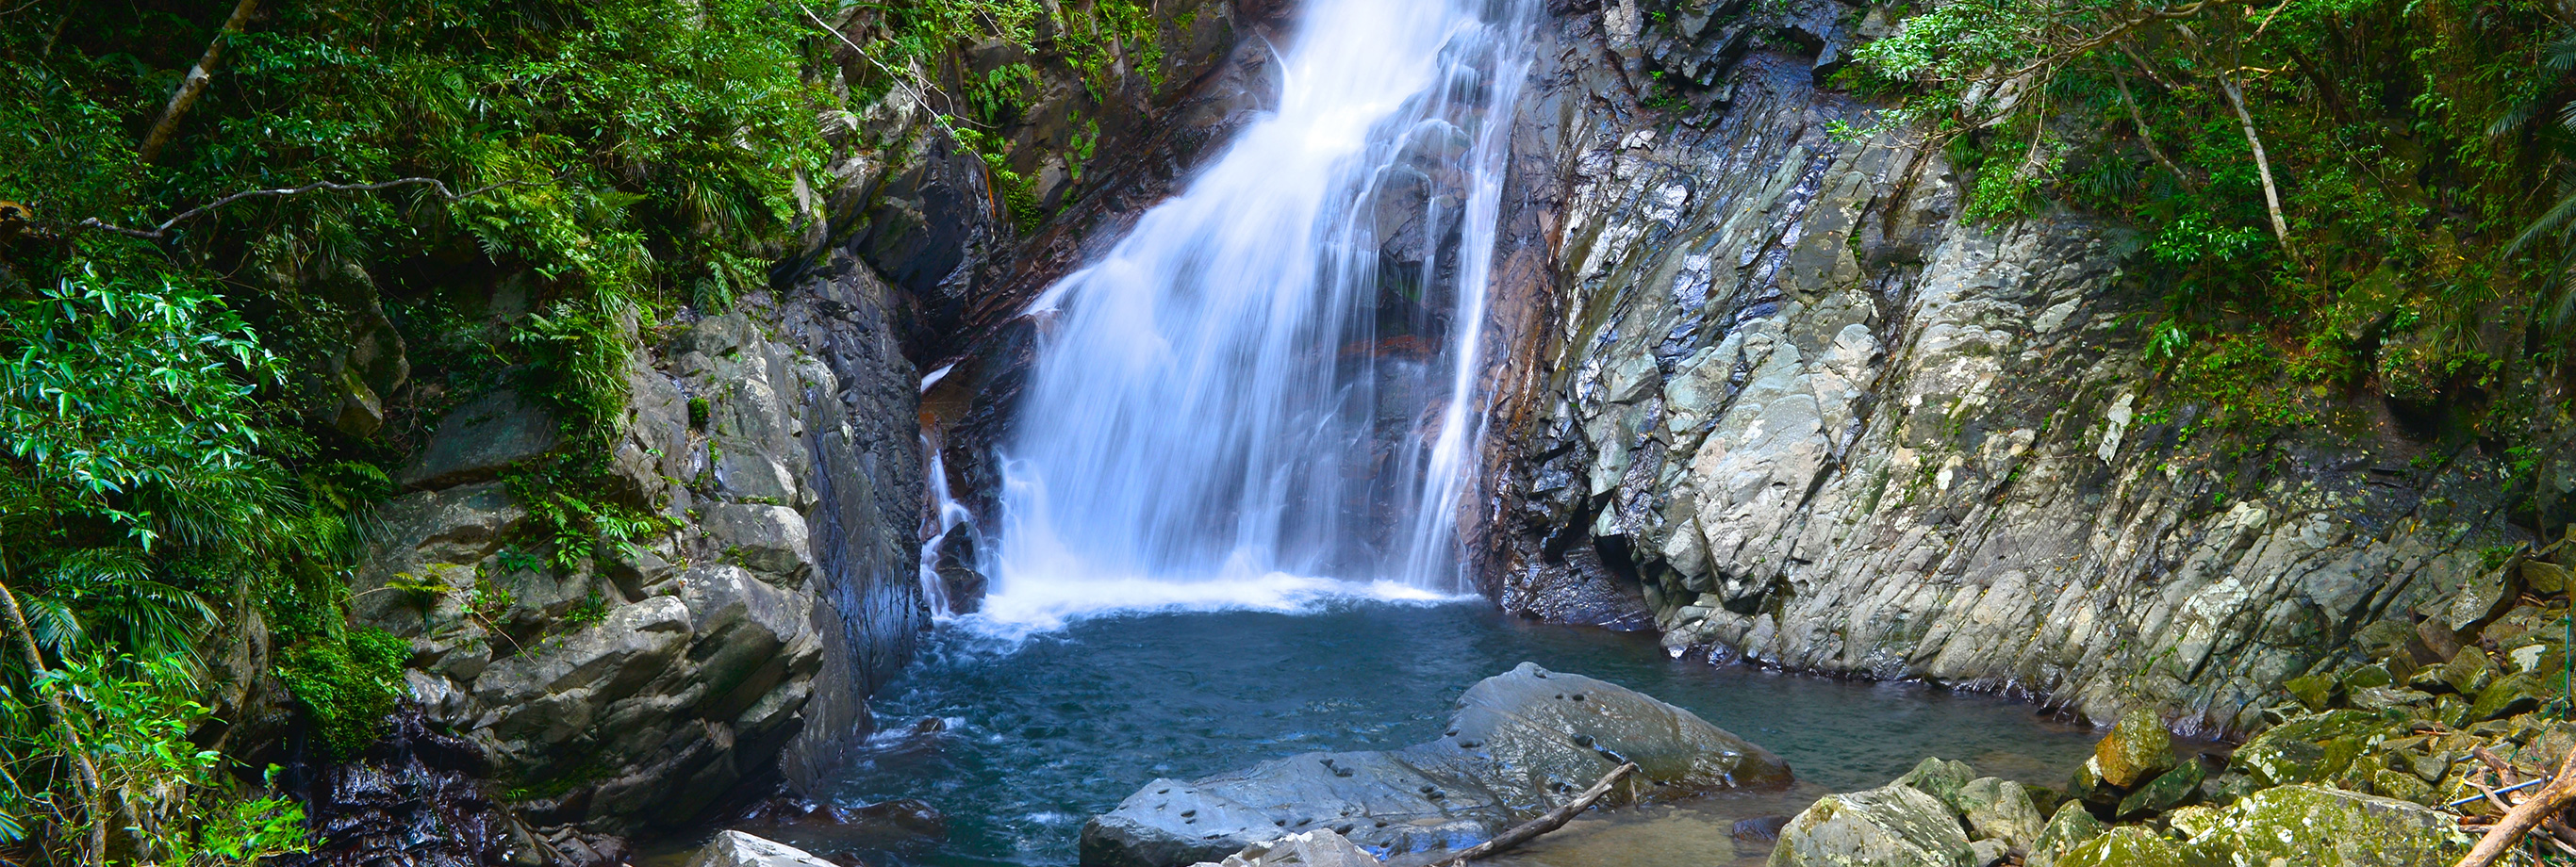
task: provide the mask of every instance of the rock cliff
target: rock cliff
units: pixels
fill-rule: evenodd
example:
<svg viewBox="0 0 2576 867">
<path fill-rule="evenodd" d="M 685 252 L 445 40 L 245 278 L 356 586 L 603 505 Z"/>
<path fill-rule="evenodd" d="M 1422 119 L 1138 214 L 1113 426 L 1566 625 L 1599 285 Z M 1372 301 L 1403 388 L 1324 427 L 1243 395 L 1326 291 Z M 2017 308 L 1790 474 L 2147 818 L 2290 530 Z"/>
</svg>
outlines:
<svg viewBox="0 0 2576 867">
<path fill-rule="evenodd" d="M 1076 69 L 1045 36 L 1032 45 L 979 44 L 953 67 L 911 72 L 952 85 L 1021 63 L 1035 72 L 1006 120 L 964 144 L 912 92 L 897 88 L 855 112 L 825 111 L 832 186 L 800 188 L 804 234 L 758 288 L 719 313 L 682 309 L 655 322 L 626 322 L 625 410 L 611 431 L 605 478 L 570 482 L 543 472 L 548 462 L 589 447 L 544 401 L 511 384 L 468 397 L 438 418 L 393 480 L 401 490 L 378 510 L 365 562 L 351 583 L 353 620 L 410 641 L 404 740 L 344 762 L 318 762 L 315 808 L 350 828 L 443 828 L 425 848 L 355 831 L 314 858 L 337 863 L 515 859 L 578 864 L 616 858 L 595 834 L 653 836 L 788 785 L 819 780 L 870 727 L 864 699 L 904 665 L 932 613 L 918 578 L 924 499 L 923 422 L 945 429 L 918 392 L 925 368 L 957 357 L 962 338 L 1076 258 L 1078 245 L 1155 197 L 1258 88 L 1267 53 L 1255 38 L 1278 4 L 1209 0 L 1160 4 L 1143 34 L 1108 43 L 1108 69 Z M 552 511 L 598 503 L 632 511 L 628 538 L 564 539 Z M 816 75 L 838 95 L 878 71 L 846 49 Z M 464 305 L 499 323 L 526 312 L 519 281 L 500 280 L 489 303 Z M 880 23 L 861 7 L 832 24 L 854 43 L 869 42 Z M 380 366 L 409 369 L 398 345 Z"/>
<path fill-rule="evenodd" d="M 2134 706 L 2164 707 L 2182 729 L 2241 730 L 2281 681 L 2345 656 L 2361 633 L 2431 640 L 2497 614 L 2505 580 L 2483 552 L 2516 533 L 2499 518 L 2493 456 L 2412 437 L 2376 397 L 2348 407 L 2360 423 L 2249 445 L 2193 434 L 2216 409 L 2163 395 L 2134 322 L 2156 301 L 2123 273 L 2139 244 L 2117 219 L 2058 208 L 2014 223 L 1965 219 L 1961 175 L 1916 129 L 1873 130 L 1872 103 L 1820 86 L 1858 41 L 1889 32 L 1883 12 L 1824 1 L 1771 4 L 1621 2 L 1557 5 L 1548 65 L 1524 106 L 1492 328 L 1505 335 L 1488 386 L 1496 401 L 1479 514 L 1466 516 L 1487 590 L 1506 609 L 1540 617 L 1662 630 L 1665 646 L 1817 673 L 1928 680 L 2036 696 L 2102 720 Z"/>
</svg>

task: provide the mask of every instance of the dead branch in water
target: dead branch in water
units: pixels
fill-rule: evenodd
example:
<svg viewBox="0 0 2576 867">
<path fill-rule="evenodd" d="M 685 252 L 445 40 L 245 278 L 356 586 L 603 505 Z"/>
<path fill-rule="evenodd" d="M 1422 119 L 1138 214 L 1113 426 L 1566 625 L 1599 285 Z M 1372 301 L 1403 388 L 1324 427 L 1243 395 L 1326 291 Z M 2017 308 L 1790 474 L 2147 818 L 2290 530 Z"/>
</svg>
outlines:
<svg viewBox="0 0 2576 867">
<path fill-rule="evenodd" d="M 1515 827 L 1487 841 L 1466 849 L 1444 863 L 1444 867 L 1494 855 L 1526 843 L 1533 839 L 1562 827 L 1607 794 L 1619 780 L 1638 769 L 1634 763 L 1625 763 L 1612 770 L 1599 781 L 1572 800 L 1531 821 Z"/>
</svg>

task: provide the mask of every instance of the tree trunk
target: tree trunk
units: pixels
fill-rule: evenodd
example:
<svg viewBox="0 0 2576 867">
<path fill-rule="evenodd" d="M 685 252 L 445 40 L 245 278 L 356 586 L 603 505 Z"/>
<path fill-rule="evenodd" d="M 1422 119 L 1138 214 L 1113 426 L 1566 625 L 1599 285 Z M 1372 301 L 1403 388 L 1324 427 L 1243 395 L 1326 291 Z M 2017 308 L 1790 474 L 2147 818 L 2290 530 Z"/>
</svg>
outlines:
<svg viewBox="0 0 2576 867">
<path fill-rule="evenodd" d="M 57 695 L 47 691 L 45 701 L 63 737 L 82 790 L 85 818 L 88 824 L 89 844 L 80 861 L 91 867 L 101 867 L 106 852 L 108 823 L 103 802 L 104 796 L 96 768 L 84 747 L 68 712 Z M 45 668 L 43 658 L 17 600 L 5 583 L 0 583 L 0 613 L 4 613 L 19 638 L 32 674 Z"/>
<path fill-rule="evenodd" d="M 2242 131 L 2248 142 L 2262 183 L 2272 227 L 2285 253 L 2290 251 L 2291 243 L 2274 179 L 2263 144 L 2247 109 L 2239 87 L 2231 73 L 2219 75 L 2219 81 L 2240 122 Z"/>
<path fill-rule="evenodd" d="M 223 46 L 227 39 L 243 30 L 257 9 L 259 0 L 239 0 L 236 7 L 220 29 L 199 61 L 189 70 L 168 104 L 150 129 L 139 151 L 140 159 L 146 163 L 151 162 L 174 135 L 181 120 L 209 83 L 212 71 L 220 59 Z"/>
</svg>

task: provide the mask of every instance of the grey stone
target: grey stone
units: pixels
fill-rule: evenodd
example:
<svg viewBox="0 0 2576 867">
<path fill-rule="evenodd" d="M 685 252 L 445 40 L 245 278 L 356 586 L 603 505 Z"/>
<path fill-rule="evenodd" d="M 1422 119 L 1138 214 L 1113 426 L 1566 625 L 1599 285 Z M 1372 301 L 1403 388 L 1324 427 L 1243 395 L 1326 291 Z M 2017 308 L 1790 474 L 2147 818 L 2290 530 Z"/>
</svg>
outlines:
<svg viewBox="0 0 2576 867">
<path fill-rule="evenodd" d="M 1984 867 L 1955 815 L 1938 799 L 1909 785 L 1892 784 L 1876 789 L 1825 796 L 1797 816 L 1782 830 L 1780 840 L 1767 863 L 1772 867 Z"/>
<path fill-rule="evenodd" d="M 687 867 L 837 867 L 830 863 L 797 848 L 739 831 L 723 830 L 687 861 Z"/>
<path fill-rule="evenodd" d="M 507 466 L 545 454 L 559 444 L 561 437 L 558 421 L 512 389 L 498 389 L 461 405 L 442 417 L 426 448 L 395 477 L 398 482 L 408 487 L 438 487 L 491 479 Z"/>
<path fill-rule="evenodd" d="M 2000 840 L 2013 849 L 2029 851 L 2035 848 L 2046 821 L 2023 786 L 2017 782 L 1991 777 L 1975 779 L 1962 787 L 1956 799 L 1974 838 Z"/>
<path fill-rule="evenodd" d="M 719 504 L 704 509 L 703 526 L 709 538 L 727 560 L 766 575 L 779 576 L 790 587 L 802 581 L 814 562 L 805 518 L 794 509 L 777 505 Z"/>
<path fill-rule="evenodd" d="M 1212 863 L 1217 867 L 1354 867 L 1376 867 L 1382 862 L 1376 857 L 1333 830 L 1326 829 L 1294 834 L 1250 846 L 1218 862 L 1203 862 L 1197 867 L 1205 867 Z"/>
</svg>

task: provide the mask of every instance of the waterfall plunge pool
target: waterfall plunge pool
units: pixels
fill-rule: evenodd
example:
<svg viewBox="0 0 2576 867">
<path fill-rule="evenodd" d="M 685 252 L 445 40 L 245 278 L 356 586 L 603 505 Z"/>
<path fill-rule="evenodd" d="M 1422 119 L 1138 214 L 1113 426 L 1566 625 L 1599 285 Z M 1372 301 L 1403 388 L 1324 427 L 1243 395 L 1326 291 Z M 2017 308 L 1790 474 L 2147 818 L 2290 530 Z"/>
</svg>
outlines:
<svg viewBox="0 0 2576 867">
<path fill-rule="evenodd" d="M 1930 754 L 1970 762 L 1982 773 L 2060 787 L 2091 749 L 2094 732 L 2049 718 L 2030 705 L 1919 684 L 1839 681 L 1668 657 L 1650 636 L 1531 622 L 1503 615 L 1480 603 L 1402 603 L 1345 601 L 1301 613 L 1254 611 L 1131 613 L 1080 618 L 1061 630 L 1006 641 L 948 623 L 931 636 L 914 667 L 871 702 L 887 734 L 851 761 L 822 796 L 848 806 L 906 797 L 926 802 L 948 817 L 945 842 L 840 838 L 799 826 L 753 829 L 829 857 L 854 857 L 873 867 L 1066 867 L 1077 862 L 1080 827 L 1155 777 L 1193 778 L 1300 752 L 1397 748 L 1437 737 L 1465 688 L 1524 661 L 1608 680 L 1683 707 L 1788 759 L 1801 781 L 1789 792 L 1722 794 L 1690 802 L 1592 815 L 1491 864 L 1495 867 L 1645 867 L 1670 864 L 1760 865 L 1771 845 L 1729 839 L 1735 819 L 1794 813 L 1822 794 L 1882 785 Z M 945 728 L 915 735 L 908 728 L 932 718 Z"/>
</svg>

